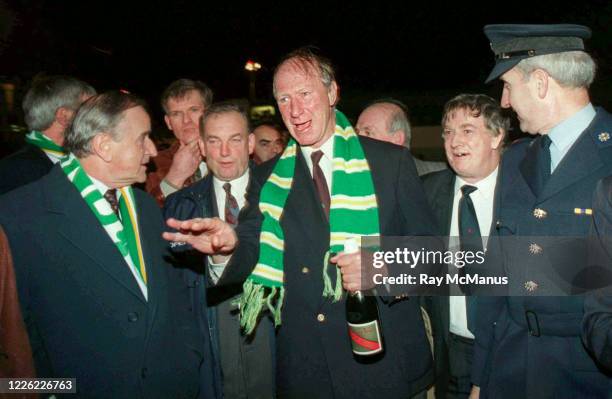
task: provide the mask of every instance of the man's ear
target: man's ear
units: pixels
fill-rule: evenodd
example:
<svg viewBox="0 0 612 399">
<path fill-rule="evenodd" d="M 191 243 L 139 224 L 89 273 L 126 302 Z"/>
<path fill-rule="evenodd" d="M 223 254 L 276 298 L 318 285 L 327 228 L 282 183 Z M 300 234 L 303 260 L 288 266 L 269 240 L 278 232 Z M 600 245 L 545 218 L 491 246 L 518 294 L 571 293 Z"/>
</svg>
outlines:
<svg viewBox="0 0 612 399">
<path fill-rule="evenodd" d="M 173 130 L 170 123 L 170 119 L 168 115 L 164 115 L 164 120 L 168 129 L 171 131 Z"/>
<path fill-rule="evenodd" d="M 254 134 L 252 133 L 251 132 L 248 136 L 248 147 L 249 155 L 253 154 L 254 150 L 255 144 L 256 139 Z"/>
<path fill-rule="evenodd" d="M 106 162 L 110 163 L 113 158 L 113 154 L 114 142 L 110 134 L 106 133 L 97 133 L 93 138 L 91 142 L 91 150 L 93 154 L 94 154 Z"/>
<path fill-rule="evenodd" d="M 397 145 L 404 146 L 405 140 L 405 136 L 404 131 L 400 129 L 392 134 L 391 138 L 393 143 Z"/>
<path fill-rule="evenodd" d="M 542 99 L 546 97 L 549 89 L 549 81 L 550 77 L 547 72 L 541 69 L 537 69 L 531 73 L 531 77 L 534 81 L 538 98 Z"/>
<path fill-rule="evenodd" d="M 491 148 L 494 150 L 498 150 L 501 146 L 503 140 L 505 136 L 505 132 L 502 130 L 500 130 L 500 133 L 496 136 L 493 137 L 491 141 Z"/>
<path fill-rule="evenodd" d="M 201 136 L 198 140 L 198 146 L 200 150 L 200 152 L 203 158 L 207 157 L 206 156 L 206 149 L 204 143 L 204 141 L 202 137 Z"/>
<path fill-rule="evenodd" d="M 332 81 L 330 86 L 328 89 L 328 96 L 329 102 L 332 107 L 335 106 L 338 99 L 338 87 L 335 81 Z"/>
</svg>

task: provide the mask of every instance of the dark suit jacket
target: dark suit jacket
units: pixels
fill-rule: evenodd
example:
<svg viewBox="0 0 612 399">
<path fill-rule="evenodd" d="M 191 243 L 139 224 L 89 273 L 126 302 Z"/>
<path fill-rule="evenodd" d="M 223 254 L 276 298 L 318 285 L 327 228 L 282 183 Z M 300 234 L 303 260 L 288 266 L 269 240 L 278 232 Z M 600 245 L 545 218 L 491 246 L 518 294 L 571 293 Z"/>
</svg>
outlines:
<svg viewBox="0 0 612 399">
<path fill-rule="evenodd" d="M 226 286 L 215 286 L 211 284 L 208 275 L 207 257 L 203 258 L 200 253 L 196 253 L 187 245 L 175 246 L 173 250 L 179 257 L 185 283 L 190 289 L 192 302 L 203 334 L 211 337 L 219 381 L 218 388 L 221 393 L 221 370 L 223 383 L 222 390 L 225 398 L 273 398 L 275 389 L 274 384 L 273 357 L 274 333 L 273 323 L 268 318 L 262 319 L 262 326 L 253 337 L 246 337 L 241 334 L 238 311 L 231 303 L 236 296 L 242 292 L 242 284 Z M 181 220 L 219 216 L 213 184 L 213 174 L 209 173 L 204 179 L 167 197 L 164 206 L 164 219 L 172 217 Z"/>
<path fill-rule="evenodd" d="M 193 316 L 189 311 L 187 292 L 179 283 L 178 274 L 166 261 L 166 245 L 161 236 L 163 223 L 159 209 L 151 197 L 135 189 L 139 225 L 148 279 L 148 302 L 144 297 L 124 259 L 76 189 L 57 164 L 48 175 L 38 181 L 0 197 L 0 223 L 6 231 L 14 258 L 19 296 L 31 343 L 38 377 L 76 377 L 78 397 L 123 398 L 194 398 L 198 393 L 198 373 L 205 352 Z"/>
<path fill-rule="evenodd" d="M 585 314 L 583 322 L 583 337 L 585 344 L 597 360 L 610 371 L 612 371 L 612 287 L 608 281 L 602 291 L 585 297 Z M 595 264 L 602 266 L 609 271 L 612 267 L 612 175 L 601 181 L 598 185 L 595 195 L 593 208 L 595 232 L 597 239 L 593 244 L 599 247 L 591 249 L 595 258 Z"/>
<path fill-rule="evenodd" d="M 542 138 L 516 143 L 507 150 L 502 161 L 497 200 L 496 237 L 489 237 L 487 260 L 499 260 L 498 265 L 486 265 L 504 272 L 508 277 L 511 297 L 479 297 L 479 304 L 472 378 L 475 384 L 481 386 L 481 398 L 549 398 L 606 397 L 609 379 L 598 367 L 581 342 L 581 323 L 584 315 L 583 296 L 569 296 L 579 288 L 576 284 L 584 274 L 588 274 L 586 260 L 588 256 L 583 238 L 588 236 L 592 217 L 579 209 L 591 209 L 594 189 L 598 181 L 612 172 L 612 141 L 608 139 L 612 123 L 612 116 L 600 108 L 591 125 L 585 130 L 559 164 L 540 193 L 534 189 L 537 172 L 534 156 Z"/>
<path fill-rule="evenodd" d="M 284 285 L 286 290 L 282 312 L 282 324 L 277 330 L 277 395 L 281 398 L 405 398 L 423 390 L 432 382 L 432 361 L 422 319 L 418 298 L 405 297 L 398 301 L 382 303 L 379 299 L 379 310 L 386 349 L 384 357 L 376 363 L 365 365 L 357 362 L 353 357 L 347 330 L 345 300 L 335 303 L 323 297 L 323 257 L 329 246 L 329 228 L 303 155 L 299 150 L 292 188 L 287 200 L 281 222 L 285 238 L 284 267 Z M 377 199 L 381 234 L 389 236 L 414 235 L 434 235 L 434 220 L 428 207 L 411 155 L 405 148 L 367 138 L 359 137 L 370 166 Z M 241 212 L 238 233 L 240 242 L 222 278 L 227 283 L 244 281 L 255 265 L 259 254 L 258 246 L 262 217 L 258 207 L 260 189 L 273 169 L 276 160 L 272 160 L 259 166 L 255 171 L 247 198 L 248 206 Z"/>
<path fill-rule="evenodd" d="M 425 297 L 424 303 L 430 317 L 434 342 L 435 388 L 435 394 L 437 398 L 445 398 L 448 386 L 449 374 L 449 363 L 447 342 L 449 331 L 449 301 L 447 296 Z M 455 175 L 452 170 L 448 169 L 423 175 L 422 177 L 424 190 L 428 201 L 437 221 L 439 234 L 443 236 L 449 236 L 454 194 Z"/>
<path fill-rule="evenodd" d="M 47 174 L 53 166 L 52 162 L 42 150 L 32 144 L 26 143 L 20 150 L 0 160 L 0 194 L 3 194 L 16 188 L 22 186 L 39 179 Z"/>
<path fill-rule="evenodd" d="M 434 339 L 434 360 L 436 372 L 436 398 L 445 398 L 448 386 L 449 372 L 448 343 L 450 319 L 450 311 L 449 298 L 445 296 L 426 297 L 425 303 L 431 319 Z M 437 219 L 441 236 L 447 237 L 450 233 L 456 176 L 450 168 L 442 171 L 435 172 L 422 176 L 424 189 L 429 203 Z M 472 297 L 470 305 L 471 318 L 475 319 L 477 304 L 476 297 Z"/>
</svg>

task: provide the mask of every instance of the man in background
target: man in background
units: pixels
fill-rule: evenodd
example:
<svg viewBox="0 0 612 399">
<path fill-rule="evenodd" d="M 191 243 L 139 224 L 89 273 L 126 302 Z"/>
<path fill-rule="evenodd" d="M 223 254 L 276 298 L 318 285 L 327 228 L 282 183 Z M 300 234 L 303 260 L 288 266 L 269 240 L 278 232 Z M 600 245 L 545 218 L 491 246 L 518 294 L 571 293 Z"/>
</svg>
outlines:
<svg viewBox="0 0 612 399">
<path fill-rule="evenodd" d="M 164 119 L 169 130 L 173 132 L 176 140 L 170 147 L 165 150 L 160 151 L 156 157 L 152 158 L 152 169 L 148 172 L 146 184 L 146 191 L 153 195 L 161 207 L 166 196 L 201 179 L 207 172 L 206 165 L 203 161 L 198 147 L 200 118 L 212 102 L 213 96 L 212 90 L 202 82 L 188 79 L 178 79 L 170 84 L 163 92 L 161 98 L 161 104 L 165 114 Z"/>
<path fill-rule="evenodd" d="M 210 334 L 213 345 L 217 370 L 222 377 L 222 390 L 224 399 L 253 398 L 273 398 L 275 393 L 273 361 L 274 328 L 268 316 L 262 318 L 260 327 L 255 335 L 250 337 L 243 334 L 240 328 L 239 311 L 232 303 L 242 291 L 242 285 L 215 286 L 224 270 L 224 264 L 216 264 L 187 245 L 174 245 L 173 250 L 181 260 L 178 266 L 184 269 L 184 280 L 190 290 L 192 303 L 203 334 Z M 235 227 L 238 222 L 238 213 L 245 205 L 245 197 L 251 174 L 249 170 L 249 157 L 253 150 L 255 140 L 250 131 L 247 113 L 237 105 L 232 103 L 212 104 L 204 114 L 201 121 L 202 137 L 200 144 L 201 155 L 206 158 L 209 174 L 202 180 L 169 196 L 164 206 L 164 218 L 187 219 L 209 217 L 218 217 Z"/>
<path fill-rule="evenodd" d="M 256 164 L 260 164 L 274 157 L 282 152 L 284 148 L 284 143 L 282 133 L 282 129 L 278 124 L 271 122 L 263 122 L 256 126 L 253 132 L 255 139 L 255 145 L 253 153 L 253 160 Z"/>
<path fill-rule="evenodd" d="M 411 139 L 411 126 L 409 120 L 406 106 L 402 103 L 394 99 L 388 98 L 373 101 L 363 110 L 358 119 L 356 127 L 358 134 L 399 145 L 410 149 Z M 442 162 L 423 161 L 415 157 L 413 157 L 419 176 L 432 172 L 446 168 L 446 164 Z"/>
<path fill-rule="evenodd" d="M 67 153 L 63 147 L 64 135 L 81 103 L 97 93 L 95 89 L 86 83 L 74 78 L 65 76 L 47 76 L 49 77 L 35 78 L 23 101 L 25 120 L 30 132 L 25 138 L 26 144 L 19 150 L 0 161 L 0 195 L 36 180 L 47 174 L 55 163 Z"/>
</svg>

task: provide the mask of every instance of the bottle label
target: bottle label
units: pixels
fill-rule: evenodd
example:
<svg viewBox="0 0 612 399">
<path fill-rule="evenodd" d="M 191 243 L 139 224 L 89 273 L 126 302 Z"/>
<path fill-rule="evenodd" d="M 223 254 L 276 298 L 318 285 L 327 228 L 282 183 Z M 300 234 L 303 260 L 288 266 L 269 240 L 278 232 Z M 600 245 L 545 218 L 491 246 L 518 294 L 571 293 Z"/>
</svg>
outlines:
<svg viewBox="0 0 612 399">
<path fill-rule="evenodd" d="M 372 322 L 358 324 L 348 323 L 351 342 L 353 352 L 358 355 L 372 355 L 383 351 L 379 325 L 377 320 L 370 321 Z"/>
</svg>

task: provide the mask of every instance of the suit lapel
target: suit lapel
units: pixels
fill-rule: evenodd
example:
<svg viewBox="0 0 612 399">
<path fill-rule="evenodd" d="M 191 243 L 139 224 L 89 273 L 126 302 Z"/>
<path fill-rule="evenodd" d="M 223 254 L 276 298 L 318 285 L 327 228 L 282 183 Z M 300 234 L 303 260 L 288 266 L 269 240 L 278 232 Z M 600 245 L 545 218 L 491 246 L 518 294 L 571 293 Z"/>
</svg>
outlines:
<svg viewBox="0 0 612 399">
<path fill-rule="evenodd" d="M 311 242 L 321 242 L 323 238 L 327 247 L 329 246 L 329 224 L 325 216 L 315 189 L 313 181 L 301 151 L 298 151 L 296 162 L 296 167 L 293 179 L 292 187 L 284 211 L 287 216 L 283 216 L 283 220 L 297 221 L 300 228 L 304 233 L 304 240 Z"/>
<path fill-rule="evenodd" d="M 540 189 L 538 186 L 538 178 L 537 155 L 538 151 L 540 138 L 531 141 L 527 150 L 526 154 L 519 167 L 521 174 L 533 193 L 536 198 L 539 194 Z"/>
<path fill-rule="evenodd" d="M 61 168 L 55 167 L 51 172 L 53 178 L 45 181 L 43 188 L 48 202 L 48 213 L 50 218 L 55 219 L 55 223 L 58 227 L 58 233 L 76 249 L 92 261 L 92 265 L 99 266 L 121 285 L 141 300 L 145 300 L 128 266 L 118 250 L 76 189 L 68 180 Z"/>
<path fill-rule="evenodd" d="M 543 201 L 553 196 L 557 193 L 589 175 L 592 175 L 594 171 L 602 167 L 604 163 L 599 156 L 599 152 L 590 136 L 592 128 L 587 128 L 579 137 L 559 164 L 552 174 L 548 182 L 540 195 L 539 200 Z M 575 166 L 580 164 L 580 168 Z"/>
</svg>

